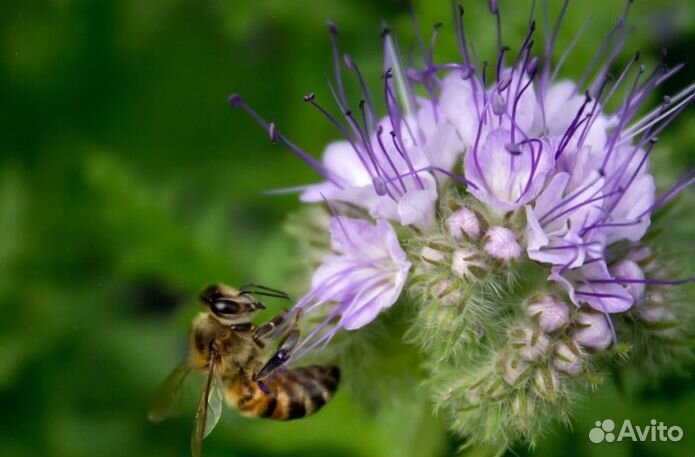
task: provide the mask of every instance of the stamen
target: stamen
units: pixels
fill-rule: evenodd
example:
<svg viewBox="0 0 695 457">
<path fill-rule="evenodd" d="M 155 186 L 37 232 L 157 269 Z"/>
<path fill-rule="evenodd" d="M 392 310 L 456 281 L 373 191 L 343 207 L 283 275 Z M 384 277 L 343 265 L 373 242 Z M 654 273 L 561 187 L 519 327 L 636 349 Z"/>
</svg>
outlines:
<svg viewBox="0 0 695 457">
<path fill-rule="evenodd" d="M 387 113 L 390 121 L 399 141 L 404 149 L 401 133 L 401 122 L 403 123 L 413 143 L 417 146 L 418 142 L 405 118 L 401 112 L 400 106 L 396 97 L 391 88 L 389 81 L 392 77 L 392 70 L 388 68 L 384 74 L 384 95 L 386 102 Z"/>
<path fill-rule="evenodd" d="M 368 132 L 373 132 L 377 119 L 376 113 L 372 99 L 371 93 L 357 65 L 348 54 L 344 54 L 344 60 L 346 65 L 349 70 L 354 71 L 357 77 L 366 102 L 369 114 L 369 121 L 367 125 L 369 126 Z"/>
<path fill-rule="evenodd" d="M 642 279 L 626 278 L 616 277 L 611 279 L 588 279 L 588 283 L 617 284 L 635 284 L 658 285 L 681 285 L 695 282 L 695 277 L 671 280 L 667 279 L 658 279 L 650 278 Z"/>
<path fill-rule="evenodd" d="M 312 168 L 320 175 L 338 187 L 343 188 L 343 186 L 335 176 L 319 162 L 307 153 L 288 140 L 276 130 L 274 124 L 270 124 L 264 119 L 254 110 L 244 102 L 241 96 L 237 94 L 233 94 L 228 97 L 229 104 L 233 107 L 242 109 L 248 113 L 252 118 L 269 132 L 270 132 L 273 139 L 281 144 L 295 154 Z"/>
<path fill-rule="evenodd" d="M 422 172 L 435 172 L 440 173 L 458 182 L 469 186 L 474 189 L 478 189 L 478 187 L 472 182 L 466 179 L 462 176 L 448 171 L 448 170 L 439 167 L 433 166 L 427 166 L 398 175 L 397 176 L 398 179 L 410 176 L 414 176 Z M 397 178 L 391 178 L 390 181 L 393 181 Z"/>
<path fill-rule="evenodd" d="M 427 59 L 425 47 L 423 38 L 421 33 L 420 28 L 415 10 L 414 5 L 412 0 L 407 0 L 407 7 L 412 27 L 420 53 L 420 55 L 423 60 L 423 65 L 427 67 Z"/>
<path fill-rule="evenodd" d="M 504 63 L 504 56 L 505 52 L 509 51 L 511 49 L 507 46 L 501 46 L 498 53 L 498 57 L 496 71 L 496 82 L 499 90 L 501 75 Z"/>
<path fill-rule="evenodd" d="M 625 301 L 632 301 L 632 299 L 621 295 L 612 294 L 604 293 L 593 292 L 575 291 L 575 294 L 578 295 L 587 296 L 597 298 L 613 298 Z"/>
<path fill-rule="evenodd" d="M 577 86 L 579 88 L 583 86 L 596 65 L 611 44 L 616 34 L 623 30 L 629 11 L 629 7 L 632 1 L 633 0 L 627 0 L 625 9 L 622 16 L 617 20 L 616 24 L 610 32 L 595 55 L 578 81 Z M 620 43 L 615 46 L 617 52 L 621 49 L 623 43 Z"/>
<path fill-rule="evenodd" d="M 462 4 L 451 3 L 454 9 L 453 14 L 456 19 L 455 24 L 455 28 L 459 53 L 466 67 L 470 69 L 470 73 L 466 79 L 470 79 L 474 102 L 479 119 L 481 115 L 478 105 L 479 106 L 477 95 L 478 90 L 475 78 L 471 77 L 474 72 L 474 65 L 470 58 L 468 50 L 468 46 L 465 34 L 464 20 L 463 19 L 465 10 Z"/>
<path fill-rule="evenodd" d="M 385 49 L 385 66 L 390 69 L 395 81 L 396 87 L 406 114 L 414 113 L 416 105 L 413 92 L 407 80 L 398 49 L 398 45 L 386 27 L 383 34 Z"/>
<path fill-rule="evenodd" d="M 579 119 L 583 114 L 586 107 L 592 100 L 587 90 L 585 93 L 585 99 L 579 110 L 577 112 L 573 120 L 568 127 L 565 132 L 558 146 L 557 150 L 555 154 L 555 160 L 557 160 L 571 140 L 572 137 L 577 128 Z"/>
<path fill-rule="evenodd" d="M 320 105 L 315 100 L 315 94 L 311 93 L 304 96 L 304 101 L 309 103 L 325 116 L 338 130 L 347 140 L 352 147 L 367 173 L 368 173 L 372 179 L 374 176 L 369 166 L 363 157 L 360 150 L 355 143 L 352 137 L 341 123 L 340 123 Z"/>
<path fill-rule="evenodd" d="M 581 149 L 591 127 L 602 111 L 599 107 L 599 103 L 602 95 L 609 82 L 613 80 L 613 75 L 607 74 L 602 85 L 601 85 L 597 94 L 594 100 L 591 110 L 589 114 L 589 119 L 586 123 L 577 143 L 577 150 Z"/>
<path fill-rule="evenodd" d="M 639 215 L 637 219 L 641 218 L 659 208 L 664 206 L 682 191 L 695 183 L 695 168 L 693 168 L 670 189 L 660 197 L 648 208 Z"/>
<path fill-rule="evenodd" d="M 552 63 L 552 57 L 554 53 L 554 49 L 559 32 L 560 26 L 564 18 L 570 0 L 564 0 L 562 8 L 553 28 L 552 34 L 549 33 L 550 31 L 548 7 L 548 1 L 543 2 L 543 12 L 544 26 L 546 38 L 545 49 L 545 59 L 541 79 L 540 85 L 544 90 L 552 80 L 548 80 Z"/>
<path fill-rule="evenodd" d="M 434 58 L 434 52 L 435 46 L 439 31 L 443 25 L 440 21 L 434 24 L 432 35 L 430 41 L 430 45 L 427 58 L 427 67 L 432 67 L 434 64 L 433 60 Z"/>
<path fill-rule="evenodd" d="M 531 138 L 533 139 L 528 139 L 519 144 L 519 148 L 520 147 L 526 144 L 530 144 L 531 164 L 531 169 L 526 184 L 524 188 L 515 202 L 518 203 L 522 198 L 529 190 L 535 176 L 543 149 L 543 143 L 536 138 Z M 538 145 L 538 154 L 534 155 L 535 150 L 533 146 L 534 143 Z M 518 151 L 521 153 L 521 149 Z"/>
<path fill-rule="evenodd" d="M 326 25 L 329 31 L 332 50 L 333 60 L 334 74 L 337 90 L 338 97 L 343 106 L 347 106 L 347 101 L 343 84 L 340 66 L 340 55 L 337 43 L 338 28 L 336 26 L 332 21 L 327 21 Z"/>
<path fill-rule="evenodd" d="M 398 144 L 396 132 L 392 131 L 390 132 L 394 146 L 400 155 L 406 163 L 409 170 L 411 171 L 413 179 L 417 187 L 422 190 L 425 188 L 424 184 L 414 169 L 411 161 L 406 151 L 401 149 Z"/>
<path fill-rule="evenodd" d="M 621 181 L 635 154 L 641 147 L 641 143 L 635 146 L 633 150 L 624 161 L 618 173 L 615 173 L 613 177 L 606 182 L 606 186 L 610 181 L 614 181 L 613 190 L 618 189 L 620 193 L 619 197 L 611 204 L 607 212 L 608 215 L 613 211 L 627 191 L 631 186 L 644 166 L 654 146 L 658 142 L 657 138 L 654 137 L 649 139 L 649 145 L 638 165 L 632 173 L 626 185 L 621 187 Z"/>
<path fill-rule="evenodd" d="M 532 83 L 535 77 L 535 73 L 528 76 L 528 81 L 521 90 L 519 90 L 522 79 L 523 81 L 525 71 L 528 65 L 531 49 L 533 45 L 534 41 L 529 41 L 527 47 L 526 56 L 520 73 L 518 78 L 515 97 L 512 107 L 512 113 L 511 117 L 513 126 L 516 126 L 516 115 L 518 104 L 523 94 Z M 516 128 L 512 128 L 511 133 L 511 141 L 515 142 L 515 136 Z"/>
<path fill-rule="evenodd" d="M 628 74 L 634 64 L 638 61 L 640 57 L 640 53 L 636 51 L 634 58 L 630 60 L 624 69 L 619 77 L 614 83 L 604 101 L 604 106 L 609 101 L 620 86 Z"/>
<path fill-rule="evenodd" d="M 614 195 L 621 193 L 619 191 L 615 191 L 604 195 L 600 195 L 596 197 L 592 196 L 588 199 L 565 210 L 559 213 L 549 220 L 544 222 L 544 225 L 550 224 L 560 218 L 581 208 L 596 202 L 607 199 Z M 598 190 L 594 195 L 599 192 Z"/>
<path fill-rule="evenodd" d="M 644 74 L 645 70 L 644 66 L 640 65 L 639 70 L 636 76 L 631 89 L 624 103 L 623 115 L 620 117 L 620 121 L 609 141 L 608 149 L 603 161 L 602 168 L 605 168 L 611 156 L 621 132 L 627 121 L 627 112 L 631 105 L 635 90 L 639 81 L 640 77 Z"/>
<path fill-rule="evenodd" d="M 500 51 L 502 47 L 502 38 L 501 17 L 498 5 L 497 0 L 490 0 L 489 6 L 490 8 L 490 12 L 495 16 L 496 20 L 496 27 L 497 47 Z"/>
<path fill-rule="evenodd" d="M 377 176 L 372 176 L 373 185 L 376 193 L 381 196 L 389 192 L 389 195 L 394 201 L 395 199 L 386 188 L 381 189 L 377 187 L 379 183 L 383 186 L 384 182 L 382 173 L 385 173 L 375 155 L 369 138 L 365 132 L 360 127 L 360 126 L 354 117 L 351 111 L 347 111 L 345 115 L 348 120 L 359 133 L 361 139 L 364 147 L 369 157 L 376 175 Z M 360 107 L 363 114 L 363 119 L 367 120 L 364 117 L 364 100 L 360 100 Z"/>
<path fill-rule="evenodd" d="M 635 136 L 641 133 L 652 126 L 657 124 L 670 116 L 674 113 L 679 113 L 681 110 L 695 99 L 695 82 L 691 84 L 674 96 L 666 99 L 664 105 L 654 110 L 632 126 L 624 131 L 621 136 L 621 143 L 628 141 Z M 670 108 L 666 111 L 662 110 L 665 105 Z"/>
<path fill-rule="evenodd" d="M 566 48 L 554 69 L 550 78 L 546 83 L 551 84 L 557 77 L 566 60 L 569 56 L 578 42 L 580 37 L 582 36 L 593 19 L 593 13 L 582 25 L 578 31 L 574 36 L 572 40 Z"/>
<path fill-rule="evenodd" d="M 555 206 L 542 215 L 538 222 L 542 225 L 546 225 L 545 219 L 547 218 L 554 212 L 566 205 L 570 203 L 596 184 L 601 178 L 596 178 L 598 179 L 593 180 L 582 188 L 576 190 L 568 196 L 562 200 Z"/>
<path fill-rule="evenodd" d="M 381 138 L 383 132 L 383 128 L 380 124 L 377 128 L 377 140 L 380 147 L 383 153 L 390 165 L 393 171 L 401 185 L 402 191 L 403 194 L 407 192 L 407 188 L 398 171 L 395 165 L 385 147 Z"/>
<path fill-rule="evenodd" d="M 483 87 L 487 87 L 487 79 L 486 81 L 487 76 L 486 75 L 488 63 L 487 61 L 483 61 L 482 73 L 481 78 L 482 76 L 482 83 Z M 487 91 L 483 91 L 483 104 L 486 105 L 487 103 Z"/>
</svg>

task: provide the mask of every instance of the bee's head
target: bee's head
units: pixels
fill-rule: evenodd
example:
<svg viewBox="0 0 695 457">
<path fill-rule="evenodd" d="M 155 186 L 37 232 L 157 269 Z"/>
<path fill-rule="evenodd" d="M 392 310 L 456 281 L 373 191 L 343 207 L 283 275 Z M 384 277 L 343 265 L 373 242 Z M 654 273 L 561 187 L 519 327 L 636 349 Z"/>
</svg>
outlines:
<svg viewBox="0 0 695 457">
<path fill-rule="evenodd" d="M 205 288 L 200 295 L 202 303 L 207 306 L 211 314 L 223 323 L 236 323 L 248 321 L 254 312 L 261 309 L 265 309 L 264 305 L 247 292 L 242 292 L 229 286 L 222 284 L 215 284 Z"/>
</svg>

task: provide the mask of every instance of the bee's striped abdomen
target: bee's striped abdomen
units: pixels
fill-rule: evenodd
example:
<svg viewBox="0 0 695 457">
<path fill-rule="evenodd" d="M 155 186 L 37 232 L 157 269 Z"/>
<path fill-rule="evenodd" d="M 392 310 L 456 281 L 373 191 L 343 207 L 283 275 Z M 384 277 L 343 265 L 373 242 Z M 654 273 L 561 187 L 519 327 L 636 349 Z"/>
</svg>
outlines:
<svg viewBox="0 0 695 457">
<path fill-rule="evenodd" d="M 338 386 L 340 378 L 340 372 L 337 366 L 307 366 L 276 373 L 264 381 L 265 391 L 254 381 L 237 379 L 229 382 L 226 388 L 226 398 L 228 403 L 247 416 L 268 418 L 278 420 L 287 420 L 301 418 L 314 413 L 332 398 Z"/>
</svg>

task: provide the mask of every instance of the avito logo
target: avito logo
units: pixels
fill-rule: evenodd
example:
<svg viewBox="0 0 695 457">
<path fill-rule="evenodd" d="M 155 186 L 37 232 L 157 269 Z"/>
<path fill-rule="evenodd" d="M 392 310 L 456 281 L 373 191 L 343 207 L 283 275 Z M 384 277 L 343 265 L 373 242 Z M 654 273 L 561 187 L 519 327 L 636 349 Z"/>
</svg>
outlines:
<svg viewBox="0 0 695 457">
<path fill-rule="evenodd" d="M 595 422 L 595 427 L 590 430 L 589 435 L 590 441 L 594 443 L 610 442 L 628 440 L 644 442 L 648 441 L 657 442 L 655 441 L 667 442 L 665 441 L 677 442 L 681 440 L 683 436 L 683 429 L 678 426 L 668 426 L 663 423 L 654 419 L 650 420 L 650 425 L 643 426 L 635 425 L 628 419 L 624 420 L 621 428 L 616 434 L 616 425 L 614 421 L 610 419 Z"/>
</svg>

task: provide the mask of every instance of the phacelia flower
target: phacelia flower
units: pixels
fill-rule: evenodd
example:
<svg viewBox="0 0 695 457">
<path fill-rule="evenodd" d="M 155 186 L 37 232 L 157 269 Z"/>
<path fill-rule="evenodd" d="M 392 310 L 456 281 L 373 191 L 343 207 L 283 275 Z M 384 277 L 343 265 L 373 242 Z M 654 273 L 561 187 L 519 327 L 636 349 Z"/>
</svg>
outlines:
<svg viewBox="0 0 695 457">
<path fill-rule="evenodd" d="M 342 138 L 325 146 L 322 162 L 296 146 L 234 94 L 228 101 L 252 115 L 268 132 L 272 141 L 283 145 L 317 171 L 321 182 L 300 187 L 301 201 L 328 206 L 334 215 L 329 227 L 331 247 L 312 276 L 311 288 L 296 306 L 307 331 L 289 361 L 295 362 L 335 337 L 349 339 L 393 306 L 411 315 L 399 336 L 419 345 L 429 378 L 427 382 L 435 408 L 447 409 L 451 429 L 476 441 L 507 448 L 519 440 L 534 442 L 549 418 L 567 420 L 579 386 L 599 377 L 598 370 L 631 345 L 647 340 L 659 325 L 686 322 L 669 288 L 694 279 L 665 279 L 649 246 L 654 213 L 695 181 L 695 169 L 660 195 L 650 168 L 650 156 L 658 150 L 658 136 L 695 97 L 695 82 L 648 111 L 651 95 L 682 67 L 667 68 L 664 57 L 653 69 L 644 67 L 637 52 L 614 76 L 608 72 L 617 66 L 627 37 L 628 6 L 581 75 L 559 76 L 581 32 L 559 56 L 555 45 L 569 1 L 541 39 L 532 12 L 523 41 L 504 46 L 498 1 L 490 1 L 490 10 L 496 23 L 497 54 L 480 61 L 465 33 L 463 6 L 458 9 L 453 26 L 460 57 L 456 62 L 435 63 L 433 47 L 441 25 L 436 25 L 428 47 L 420 39 L 421 59 L 405 65 L 394 36 L 387 28 L 383 30 L 384 66 L 373 85 L 351 57 L 338 51 L 336 26 L 329 22 L 335 75 L 329 83 L 339 117 L 310 93 L 303 100 L 333 124 Z M 685 329 L 655 341 L 665 346 L 689 337 Z M 346 74 L 351 74 L 362 95 L 351 99 L 344 83 Z"/>
<path fill-rule="evenodd" d="M 314 346 L 328 341 L 339 329 L 353 330 L 362 327 L 375 319 L 379 312 L 393 305 L 397 300 L 405 284 L 411 265 L 406 256 L 392 227 L 385 220 L 377 220 L 375 225 L 367 221 L 337 216 L 332 219 L 329 226 L 332 252 L 326 255 L 321 266 L 316 270 L 312 278 L 312 291 L 300 300 L 296 306 L 303 313 L 309 313 L 327 303 L 339 303 L 327 315 L 322 324 L 316 326 L 299 346 L 298 350 L 311 341 L 305 351 L 311 350 Z M 321 333 L 327 324 L 337 318 L 337 324 L 329 331 Z"/>
</svg>

